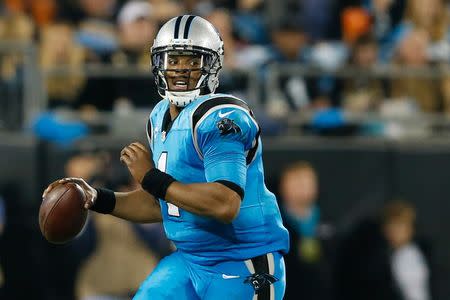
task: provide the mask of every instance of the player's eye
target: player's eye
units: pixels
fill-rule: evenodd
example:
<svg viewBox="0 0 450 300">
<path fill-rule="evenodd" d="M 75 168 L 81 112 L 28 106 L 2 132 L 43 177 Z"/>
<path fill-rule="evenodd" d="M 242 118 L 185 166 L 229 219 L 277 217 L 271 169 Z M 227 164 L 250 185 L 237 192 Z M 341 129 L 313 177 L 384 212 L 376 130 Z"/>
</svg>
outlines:
<svg viewBox="0 0 450 300">
<path fill-rule="evenodd" d="M 196 59 L 192 60 L 191 59 L 190 66 L 197 67 L 200 65 L 200 60 Z"/>
<path fill-rule="evenodd" d="M 176 59 L 169 59 L 168 62 L 169 65 L 176 65 L 178 63 Z"/>
</svg>

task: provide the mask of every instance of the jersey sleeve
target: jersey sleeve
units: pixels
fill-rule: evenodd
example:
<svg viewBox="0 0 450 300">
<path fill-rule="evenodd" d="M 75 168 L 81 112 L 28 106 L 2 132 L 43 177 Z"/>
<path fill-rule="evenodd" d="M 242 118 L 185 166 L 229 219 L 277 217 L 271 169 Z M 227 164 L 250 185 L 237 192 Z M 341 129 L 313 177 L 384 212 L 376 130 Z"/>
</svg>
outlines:
<svg viewBox="0 0 450 300">
<path fill-rule="evenodd" d="M 206 117 L 199 123 L 195 130 L 197 151 L 203 159 L 206 179 L 208 182 L 212 182 L 221 180 L 230 181 L 245 190 L 248 152 L 253 147 L 258 136 L 259 129 L 256 122 L 248 111 L 235 107 L 226 107 L 212 112 L 208 112 Z"/>
</svg>

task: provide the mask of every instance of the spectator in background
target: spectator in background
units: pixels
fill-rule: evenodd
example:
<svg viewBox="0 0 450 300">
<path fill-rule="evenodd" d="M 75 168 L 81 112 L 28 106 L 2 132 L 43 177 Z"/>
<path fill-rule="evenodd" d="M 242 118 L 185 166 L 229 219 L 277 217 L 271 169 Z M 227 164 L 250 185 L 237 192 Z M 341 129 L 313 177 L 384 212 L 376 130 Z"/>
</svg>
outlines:
<svg viewBox="0 0 450 300">
<path fill-rule="evenodd" d="M 157 29 L 157 25 L 152 15 L 153 11 L 151 6 L 147 1 L 137 0 L 133 0 L 125 3 L 125 5 L 120 9 L 117 20 L 118 31 L 118 35 L 120 43 L 120 48 L 118 53 L 115 53 L 112 60 L 115 65 L 136 65 L 144 69 L 148 69 L 150 62 L 149 54 L 151 42 L 154 40 Z"/>
<path fill-rule="evenodd" d="M 44 72 L 49 72 L 45 77 L 45 81 L 50 108 L 61 106 L 72 107 L 76 104 L 85 84 L 85 79 L 82 72 L 85 56 L 84 49 L 75 42 L 74 32 L 72 26 L 67 23 L 58 22 L 43 28 L 40 37 L 40 66 Z M 58 68 L 66 68 L 62 74 L 52 74 L 52 70 L 57 72 Z"/>
<path fill-rule="evenodd" d="M 5 5 L 8 11 L 14 14 L 19 13 L 26 13 L 30 15 L 34 22 L 38 27 L 42 27 L 46 25 L 51 24 L 54 20 L 56 16 L 58 7 L 56 0 L 41 0 L 37 1 L 21 0 L 5 0 Z"/>
<path fill-rule="evenodd" d="M 427 112 L 449 111 L 450 99 L 445 99 L 450 96 L 444 93 L 444 88 L 445 80 L 426 77 L 402 77 L 391 80 L 391 96 L 398 101 L 408 101 L 416 105 L 420 111 Z M 421 68 L 428 66 L 427 50 L 430 43 L 430 36 L 428 32 L 423 29 L 413 29 L 410 31 L 406 32 L 404 37 L 400 40 L 394 55 L 393 61 L 398 67 Z"/>
<path fill-rule="evenodd" d="M 90 78 L 83 94 L 81 95 L 78 107 L 85 108 L 96 111 L 109 111 L 117 109 L 123 109 L 128 111 L 134 107 L 152 107 L 161 99 L 154 84 L 152 75 L 150 73 L 150 46 L 156 34 L 157 26 L 155 19 L 153 17 L 153 7 L 146 1 L 133 0 L 126 3 L 122 6 L 118 14 L 117 21 L 119 48 L 110 56 L 110 62 L 117 67 L 131 67 L 131 69 L 140 69 L 149 73 L 143 77 L 139 75 L 135 76 L 127 76 L 115 78 L 110 77 Z"/>
<path fill-rule="evenodd" d="M 313 110 L 311 111 L 325 110 L 339 103 L 339 91 L 337 83 L 334 77 L 326 75 L 315 77 L 308 77 L 281 72 L 279 87 L 278 91 L 268 90 L 266 96 L 269 114 L 273 111 L 281 111 L 281 115 L 290 111 Z M 272 28 L 271 35 L 273 44 L 271 47 L 271 56 L 267 64 L 274 63 L 284 64 L 286 66 L 294 64 L 301 64 L 310 68 L 313 64 L 312 58 L 318 58 L 322 53 L 315 52 L 308 44 L 309 38 L 304 30 L 304 26 L 303 21 L 295 18 L 295 16 L 287 16 Z M 333 55 L 332 51 L 328 54 Z"/>
<path fill-rule="evenodd" d="M 406 32 L 406 36 L 410 31 L 418 30 L 422 30 L 426 32 L 428 37 L 425 51 L 425 55 L 428 63 L 432 63 L 439 69 L 443 64 L 448 65 L 450 61 L 450 11 L 443 0 L 432 0 L 428 1 L 410 0 L 407 5 L 404 22 L 399 27 L 400 37 L 402 32 Z M 435 80 L 437 85 L 435 94 L 438 104 L 438 111 L 443 111 L 450 114 L 450 77 L 448 74 L 439 80 Z"/>
<path fill-rule="evenodd" d="M 293 164 L 283 171 L 280 183 L 280 192 L 285 225 L 290 234 L 290 251 L 285 257 L 288 282 L 286 290 L 285 299 L 289 300 L 300 299 L 313 299 L 318 300 L 331 299 L 332 295 L 331 290 L 331 237 L 332 231 L 330 226 L 324 223 L 317 203 L 318 191 L 318 180 L 316 172 L 309 163 L 301 161 Z"/>
<path fill-rule="evenodd" d="M 349 34 L 348 30 L 357 29 L 358 26 L 362 25 L 361 29 L 366 28 L 353 37 L 353 41 L 363 34 L 370 34 L 374 36 L 377 41 L 383 43 L 389 40 L 392 33 L 395 32 L 395 29 L 402 20 L 405 8 L 406 0 L 346 0 L 340 1 L 341 19 L 343 23 L 343 38 L 348 40 Z M 369 16 L 367 20 L 364 15 Z"/>
<path fill-rule="evenodd" d="M 1 17 L 0 18 L 0 40 L 5 41 L 21 43 L 25 44 L 33 41 L 33 36 L 35 31 L 35 27 L 31 19 L 26 15 L 21 13 L 17 13 Z M 16 73 L 23 61 L 23 56 L 19 53 L 10 53 L 6 52 L 6 54 L 2 53 L 0 57 L 0 74 L 3 79 L 10 79 L 16 77 Z"/>
<path fill-rule="evenodd" d="M 421 1 L 411 0 L 407 2 L 403 19 L 397 25 L 385 39 L 381 40 L 383 49 L 382 54 L 383 59 L 387 61 L 391 58 L 397 44 L 404 36 L 412 30 L 418 29 L 426 31 L 429 36 L 429 44 L 427 47 L 427 59 L 431 62 L 450 62 L 450 42 L 448 38 L 449 26 L 449 13 L 442 0 Z"/>
<path fill-rule="evenodd" d="M 428 259 L 418 243 L 413 240 L 415 230 L 414 226 L 416 218 L 416 213 L 413 207 L 407 203 L 398 201 L 387 204 L 383 210 L 382 219 L 382 231 L 391 251 L 390 262 L 391 270 L 395 283 L 398 287 L 403 299 L 408 300 L 427 300 L 431 299 L 430 282 L 430 268 Z"/>
<path fill-rule="evenodd" d="M 272 60 L 278 62 L 305 62 L 306 56 L 305 52 L 308 40 L 307 34 L 304 30 L 304 26 L 301 20 L 298 19 L 293 16 L 288 16 L 272 27 L 271 36 L 273 45 L 272 52 Z"/>
<path fill-rule="evenodd" d="M 29 188 L 18 182 L 15 183 L 12 174 L 8 173 L 7 181 L 3 180 L 0 184 L 0 194 L 3 200 L 3 231 L 0 235 L 0 265 L 4 276 L 0 288 L 0 299 L 27 299 L 32 298 L 38 300 L 54 300 L 63 298 L 52 298 L 54 291 L 50 291 L 48 285 L 55 282 L 49 275 L 49 266 L 46 262 L 46 253 L 44 253 L 42 245 L 43 239 L 36 222 L 35 216 L 37 216 L 38 208 L 36 204 L 29 196 L 36 193 L 29 194 L 24 191 Z M 8 157 L 6 162 L 16 165 L 17 161 L 17 157 L 13 154 Z M 72 298 L 64 298 L 70 300 Z"/>
<path fill-rule="evenodd" d="M 221 8 L 216 8 L 211 11 L 207 14 L 206 19 L 212 23 L 220 33 L 224 44 L 224 50 L 227 54 L 224 60 L 224 69 L 233 69 L 240 66 L 236 64 L 236 44 L 235 40 L 233 36 L 233 26 L 231 14 L 228 10 Z"/>
<path fill-rule="evenodd" d="M 370 13 L 365 9 L 361 7 L 356 7 L 352 6 L 346 8 L 342 10 L 341 17 L 342 37 L 345 42 L 350 46 L 360 37 L 364 35 L 370 34 L 372 27 Z"/>
<path fill-rule="evenodd" d="M 378 45 L 376 39 L 369 34 L 366 34 L 356 39 L 352 47 L 349 63 L 350 66 L 357 68 L 362 71 L 357 77 L 345 80 L 343 84 L 342 101 L 344 110 L 352 112 L 372 112 L 377 110 L 378 106 L 386 97 L 386 87 L 384 82 L 380 79 L 371 77 L 368 73 L 363 73 L 373 71 L 378 62 Z"/>
<path fill-rule="evenodd" d="M 93 300 L 97 299 L 110 300 L 129 299 L 137 290 L 141 281 L 145 279 L 151 269 L 156 265 L 158 257 L 153 253 L 149 249 L 136 233 L 132 225 L 125 221 L 106 217 L 97 213 L 93 218 L 92 216 L 97 236 L 97 243 L 94 252 L 81 266 L 76 283 L 76 292 L 79 300 Z"/>
<path fill-rule="evenodd" d="M 247 21 L 246 16 L 240 15 L 236 17 L 236 11 L 232 11 L 226 8 L 216 7 L 210 7 L 210 9 L 202 11 L 206 19 L 212 23 L 219 31 L 224 42 L 224 50 L 227 55 L 225 56 L 224 67 L 225 70 L 231 70 L 235 69 L 242 70 L 246 70 L 261 65 L 264 61 L 268 59 L 269 54 L 266 47 L 254 44 L 248 40 L 243 40 L 245 33 L 240 31 L 242 30 L 246 31 L 248 26 L 256 25 L 252 23 L 252 17 Z M 263 32 L 261 33 L 251 33 L 255 35 L 264 35 L 267 33 Z M 252 28 L 252 30 L 264 30 L 264 28 L 259 27 L 257 28 Z M 241 4 L 244 5 L 251 5 L 249 4 Z"/>
<path fill-rule="evenodd" d="M 100 214 L 90 214 L 87 228 L 79 238 L 72 243 L 72 252 L 84 252 L 80 250 L 87 248 L 86 242 L 92 240 L 87 237 L 95 235 L 96 241 L 94 248 L 88 257 L 84 256 L 77 264 L 77 270 L 71 283 L 75 286 L 76 299 L 92 299 L 129 299 L 138 287 L 140 282 L 147 276 L 149 268 L 156 264 L 157 257 L 152 253 L 134 230 L 132 225 L 122 220 L 106 217 Z M 109 154 L 104 152 L 88 151 L 76 155 L 70 158 L 65 167 L 66 176 L 83 178 L 95 186 L 103 186 L 113 178 L 115 186 L 121 186 L 121 191 L 128 191 L 134 185 L 117 181 L 121 174 L 119 169 L 115 169 L 111 163 Z M 116 262 L 111 265 L 111 261 Z"/>
<path fill-rule="evenodd" d="M 79 29 L 76 36 L 78 42 L 87 49 L 87 61 L 94 63 L 109 63 L 111 59 L 111 54 L 118 50 L 119 44 L 114 19 L 116 14 L 117 0 L 78 0 L 78 12 L 73 13 L 78 16 L 74 20 L 75 24 L 77 24 Z"/>
<path fill-rule="evenodd" d="M 354 42 L 361 36 L 370 34 L 376 39 L 379 44 L 380 50 L 380 58 L 383 63 L 389 63 L 396 41 L 402 26 L 400 26 L 404 14 L 405 8 L 406 0 L 347 0 L 341 2 L 341 16 L 342 36 L 345 42 L 351 47 Z"/>
<path fill-rule="evenodd" d="M 219 93 L 229 93 L 248 99 L 249 97 L 246 93 L 248 88 L 249 80 L 247 76 L 239 72 L 232 72 L 238 70 L 244 70 L 254 66 L 256 57 L 251 55 L 248 51 L 245 46 L 240 47 L 233 33 L 233 20 L 230 11 L 224 8 L 214 8 L 205 15 L 206 19 L 212 23 L 217 29 L 219 31 L 224 42 L 225 49 L 224 50 L 226 54 L 224 60 L 224 71 L 221 75 L 221 82 L 217 90 Z"/>
<path fill-rule="evenodd" d="M 299 3 L 299 18 L 302 19 L 305 25 L 305 30 L 312 41 L 319 41 L 337 39 L 339 35 L 339 27 L 333 26 L 333 22 L 337 22 L 338 16 L 338 0 L 300 0 L 296 2 Z"/>
<path fill-rule="evenodd" d="M 17 129 L 22 119 L 22 114 L 21 99 L 23 95 L 24 75 L 23 69 L 24 57 L 24 53 L 13 49 L 9 50 L 5 49 L 0 52 L 0 107 L 3 107 L 0 111 L 0 127 L 12 129 Z M 35 28 L 31 19 L 26 15 L 22 13 L 14 13 L 0 17 L 0 41 L 12 42 L 26 45 L 32 42 Z"/>
<path fill-rule="evenodd" d="M 63 245 L 57 245 L 46 242 L 44 243 L 46 257 L 45 258 L 45 269 L 46 283 L 44 288 L 49 290 L 48 295 L 45 299 L 54 300 L 64 299 L 67 300 L 73 300 L 78 299 L 76 296 L 76 286 L 75 281 L 81 268 L 81 264 L 92 254 L 96 243 L 96 235 L 91 218 L 89 217 L 85 226 L 81 234 L 75 239 Z M 66 176 L 82 176 L 89 180 L 101 173 L 101 171 L 104 167 L 103 162 L 97 155 L 89 153 L 77 153 L 68 159 L 64 166 L 64 172 Z"/>
<path fill-rule="evenodd" d="M 31 15 L 32 15 L 36 25 L 41 28 L 54 22 L 57 14 L 57 0 L 41 0 L 39 1 L 28 1 L 30 8 Z"/>
<path fill-rule="evenodd" d="M 154 10 L 154 17 L 158 24 L 161 25 L 163 24 L 171 18 L 179 15 L 183 15 L 185 11 L 184 10 L 182 3 L 179 3 L 182 1 L 166 0 L 149 0 L 149 1 L 152 6 Z"/>
<path fill-rule="evenodd" d="M 385 41 L 402 19 L 404 12 L 405 4 L 406 0 L 371 0 L 365 2 L 365 8 L 371 13 L 373 25 L 372 26 L 372 33 L 377 39 L 377 40 L 382 42 Z"/>
<path fill-rule="evenodd" d="M 104 20 L 114 24 L 114 17 L 116 16 L 118 1 L 116 0 L 76 0 L 78 7 L 80 16 L 80 22 L 84 19 L 91 19 Z"/>
<path fill-rule="evenodd" d="M 414 238 L 415 210 L 411 205 L 402 201 L 393 201 L 385 205 L 380 215 L 375 218 L 366 218 L 354 228 L 342 242 L 342 246 L 339 251 L 336 270 L 337 300 L 358 300 L 362 299 L 369 300 L 427 300 L 432 299 L 431 285 L 432 273 L 429 246 L 423 240 Z"/>
<path fill-rule="evenodd" d="M 444 0 L 429 0 L 425 1 L 419 0 L 409 0 L 406 10 L 405 19 L 405 23 L 416 28 L 425 30 L 429 34 L 431 43 L 433 43 L 448 39 L 449 21 L 449 13 L 444 4 Z"/>
<path fill-rule="evenodd" d="M 242 43 L 248 45 L 267 45 L 269 42 L 269 38 L 267 30 L 266 17 L 265 12 L 267 3 L 261 0 L 238 0 L 236 1 L 228 1 L 229 4 L 234 4 L 227 7 L 231 12 L 233 20 L 233 24 L 236 29 L 234 33 L 237 39 Z"/>
<path fill-rule="evenodd" d="M 293 16 L 288 16 L 271 28 L 270 34 L 272 42 L 270 46 L 270 55 L 264 65 L 263 75 L 267 78 L 268 72 L 267 67 L 274 63 L 286 64 L 293 63 L 307 63 L 307 37 L 300 20 L 297 19 Z M 267 108 L 269 115 L 284 115 L 289 111 L 297 111 L 301 109 L 306 108 L 310 105 L 311 99 L 306 80 L 301 76 L 284 76 L 280 78 L 279 90 L 270 89 L 266 91 L 265 99 Z"/>
<path fill-rule="evenodd" d="M 119 12 L 117 20 L 120 44 L 120 49 L 112 57 L 112 64 L 118 66 L 133 66 L 148 72 L 151 66 L 150 59 L 150 47 L 155 37 L 157 29 L 157 24 L 153 16 L 153 7 L 146 1 L 133 0 L 126 2 Z M 138 107 L 153 107 L 160 100 L 160 96 L 153 82 L 154 78 L 150 75 L 143 78 L 130 76 L 123 78 L 119 78 L 115 80 L 114 86 L 116 90 L 114 97 L 114 101 L 124 104 L 125 102 Z"/>
</svg>

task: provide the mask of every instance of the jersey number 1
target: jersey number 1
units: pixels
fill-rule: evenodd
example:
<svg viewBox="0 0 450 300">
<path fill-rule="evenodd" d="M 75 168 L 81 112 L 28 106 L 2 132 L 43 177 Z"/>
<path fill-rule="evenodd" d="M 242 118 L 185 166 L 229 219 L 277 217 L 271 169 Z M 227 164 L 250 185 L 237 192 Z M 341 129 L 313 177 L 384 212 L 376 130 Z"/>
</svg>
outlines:
<svg viewBox="0 0 450 300">
<path fill-rule="evenodd" d="M 167 164 L 167 160 L 168 152 L 164 151 L 165 152 L 162 152 L 158 161 L 158 165 L 157 167 L 160 171 L 165 172 L 166 172 Z M 168 214 L 171 216 L 179 217 L 180 216 L 179 209 L 178 207 L 172 204 L 167 202 L 168 210 Z"/>
</svg>

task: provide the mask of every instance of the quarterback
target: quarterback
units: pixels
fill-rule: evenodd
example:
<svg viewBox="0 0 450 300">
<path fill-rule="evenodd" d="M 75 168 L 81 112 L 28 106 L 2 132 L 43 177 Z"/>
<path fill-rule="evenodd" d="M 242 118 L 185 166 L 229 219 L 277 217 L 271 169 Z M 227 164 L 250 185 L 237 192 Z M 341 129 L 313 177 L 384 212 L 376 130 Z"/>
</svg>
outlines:
<svg viewBox="0 0 450 300">
<path fill-rule="evenodd" d="M 56 184 L 72 181 L 80 185 L 86 196 L 85 208 L 111 215 L 134 222 L 162 222 L 167 236 L 175 244 L 177 251 L 164 258 L 142 284 L 133 299 L 139 300 L 198 299 L 225 300 L 283 299 L 286 281 L 283 256 L 288 250 L 288 232 L 283 226 L 275 196 L 265 188 L 260 129 L 248 105 L 242 100 L 230 95 L 214 93 L 219 83 L 218 75 L 223 63 L 223 42 L 217 30 L 206 20 L 198 16 L 184 15 L 169 20 L 159 31 L 151 50 L 152 67 L 157 87 L 163 99 L 152 110 L 147 123 L 148 147 L 136 142 L 129 145 L 122 150 L 120 159 L 128 168 L 131 174 L 141 185 L 140 189 L 126 193 L 120 193 L 101 188 L 94 189 L 81 178 L 66 178 L 53 183 L 46 189 L 45 194 Z"/>
</svg>

